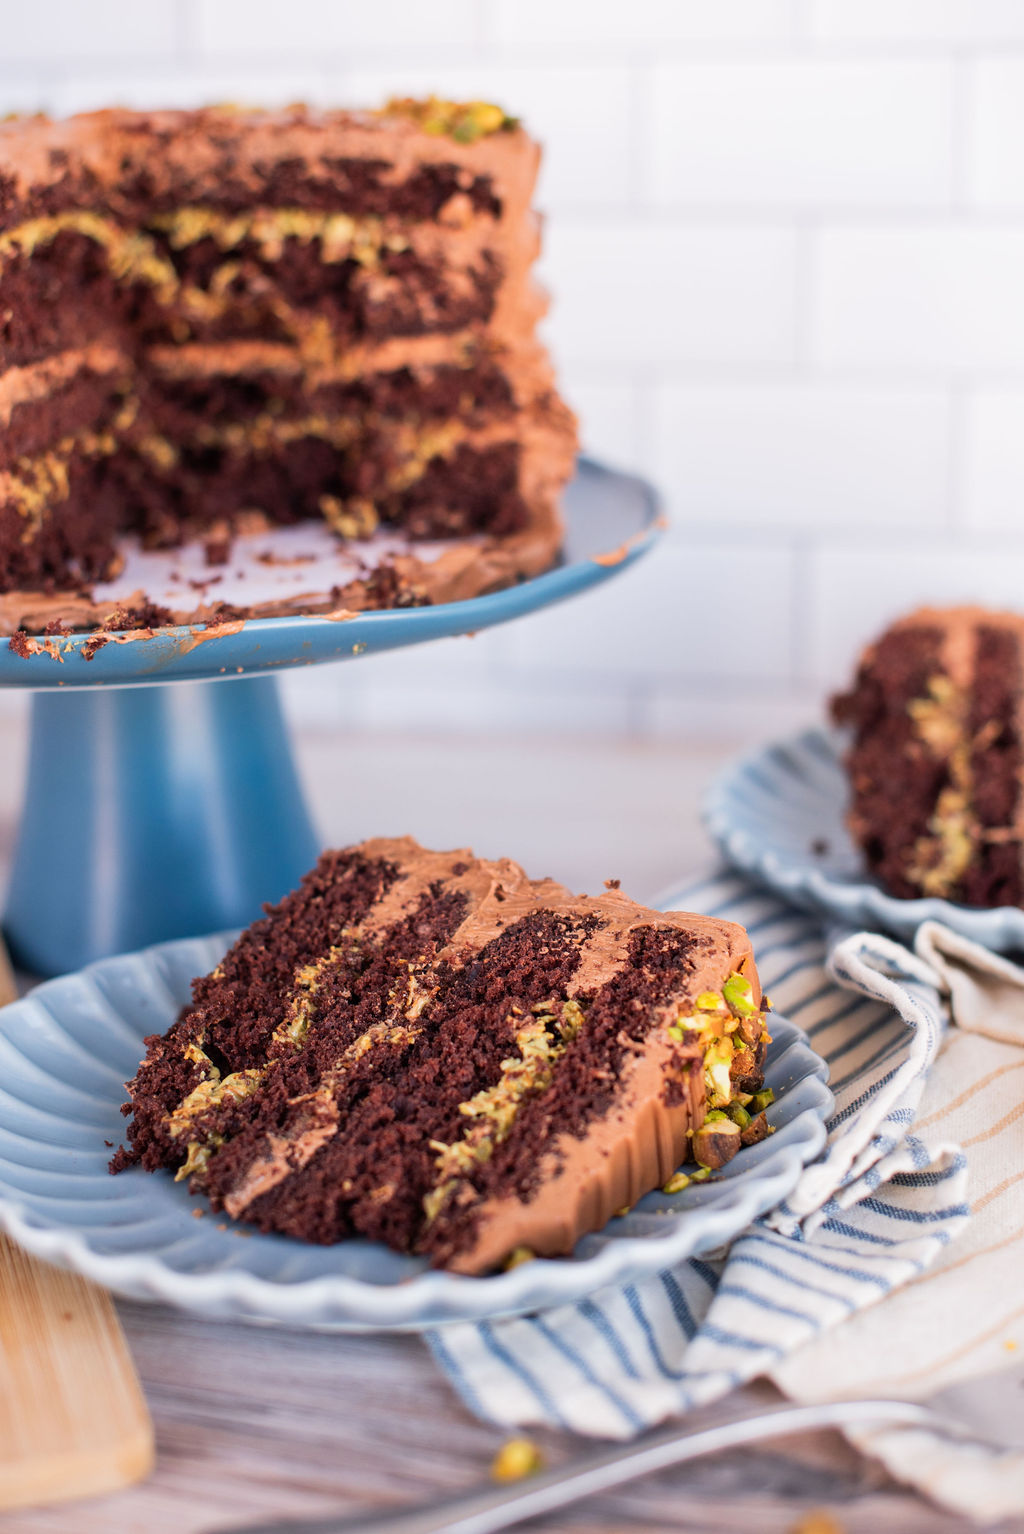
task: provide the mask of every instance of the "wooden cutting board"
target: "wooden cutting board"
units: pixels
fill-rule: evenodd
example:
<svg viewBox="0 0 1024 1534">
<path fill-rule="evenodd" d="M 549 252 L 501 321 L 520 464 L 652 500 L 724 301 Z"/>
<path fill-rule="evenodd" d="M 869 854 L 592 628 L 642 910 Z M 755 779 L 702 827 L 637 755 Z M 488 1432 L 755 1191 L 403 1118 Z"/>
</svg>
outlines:
<svg viewBox="0 0 1024 1534">
<path fill-rule="evenodd" d="M 79 1277 L 37 1261 L 0 1234 L 0 1510 L 71 1499 L 112 1491 L 141 1479 L 152 1469 L 154 1450 L 152 1423 L 114 1307 L 107 1293 Z M 0 1005 L 17 995 L 7 956 L 0 940 Z"/>
</svg>

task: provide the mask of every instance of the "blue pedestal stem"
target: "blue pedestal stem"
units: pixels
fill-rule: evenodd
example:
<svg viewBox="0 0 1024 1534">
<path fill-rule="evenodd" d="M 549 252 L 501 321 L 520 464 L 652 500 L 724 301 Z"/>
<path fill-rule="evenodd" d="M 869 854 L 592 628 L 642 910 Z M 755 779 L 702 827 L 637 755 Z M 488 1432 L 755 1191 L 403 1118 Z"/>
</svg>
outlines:
<svg viewBox="0 0 1024 1534">
<path fill-rule="evenodd" d="M 259 914 L 261 902 L 281 898 L 314 862 L 319 848 L 297 778 L 274 679 L 258 678 L 130 688 L 38 692 L 33 698 L 27 793 L 3 926 L 17 963 L 47 976 L 77 969 L 92 960 L 160 941 L 243 925 Z"/>
</svg>

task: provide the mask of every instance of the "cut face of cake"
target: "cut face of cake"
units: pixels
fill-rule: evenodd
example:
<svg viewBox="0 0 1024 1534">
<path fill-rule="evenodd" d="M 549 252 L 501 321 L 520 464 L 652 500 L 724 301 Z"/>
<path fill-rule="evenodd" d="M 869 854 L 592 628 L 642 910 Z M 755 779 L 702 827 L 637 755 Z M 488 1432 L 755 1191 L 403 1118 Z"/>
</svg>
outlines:
<svg viewBox="0 0 1024 1534">
<path fill-rule="evenodd" d="M 540 151 L 519 124 L 488 103 L 400 102 L 380 112 L 109 111 L 53 122 L 37 117 L 0 124 L 0 594 L 0 616 L 8 630 L 32 604 L 24 594 L 75 592 L 118 572 L 117 537 L 134 532 L 151 548 L 206 535 L 212 560 L 224 559 L 234 530 L 323 518 L 340 539 L 364 539 L 381 526 L 413 540 L 476 539 L 474 558 L 400 562 L 395 581 L 325 595 L 325 605 L 369 606 L 471 595 L 536 573 L 552 563 L 560 541 L 559 498 L 575 459 L 575 422 L 555 391 L 551 367 L 535 332 L 545 305 L 531 278 L 540 229 L 531 204 Z"/>
<path fill-rule="evenodd" d="M 863 653 L 852 688 L 832 701 L 833 717 L 852 731 L 852 742 L 845 759 L 851 787 L 850 829 L 872 872 L 898 897 L 937 896 L 973 906 L 1024 905 L 1024 702 L 1024 618 L 972 608 L 923 609 L 897 622 Z"/>
<path fill-rule="evenodd" d="M 682 1187 L 681 1162 L 699 1177 L 766 1133 L 762 1069 L 769 1038 L 749 938 L 736 924 L 697 915 L 647 910 L 613 889 L 598 897 L 576 896 L 552 880 L 530 880 L 514 862 L 477 860 L 466 850 L 435 854 L 404 837 L 326 853 L 297 890 L 241 936 L 212 974 L 195 981 L 193 1002 L 165 1036 L 148 1039 L 148 1054 L 130 1088 L 128 1143 L 111 1167 L 169 1168 L 229 1215 L 266 1230 L 325 1244 L 360 1234 L 466 1274 L 486 1273 L 527 1255 L 569 1253 L 578 1239 L 657 1186 Z"/>
</svg>

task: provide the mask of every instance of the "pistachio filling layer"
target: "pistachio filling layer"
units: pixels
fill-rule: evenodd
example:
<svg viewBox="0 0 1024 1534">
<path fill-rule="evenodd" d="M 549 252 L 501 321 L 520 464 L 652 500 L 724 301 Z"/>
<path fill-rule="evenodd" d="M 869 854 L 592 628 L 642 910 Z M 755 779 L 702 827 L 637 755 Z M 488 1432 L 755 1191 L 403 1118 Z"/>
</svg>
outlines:
<svg viewBox="0 0 1024 1534">
<path fill-rule="evenodd" d="M 108 215 L 85 209 L 71 209 L 30 219 L 0 235 L 0 264 L 15 254 L 29 256 L 67 231 L 82 235 L 105 249 L 112 274 L 121 281 L 146 283 L 166 298 L 174 297 L 182 286 L 177 270 L 150 231 L 159 231 L 173 250 L 184 249 L 205 239 L 212 239 L 223 252 L 234 250 L 247 242 L 256 245 L 262 259 L 272 263 L 280 259 L 287 239 L 316 248 L 320 261 L 326 266 L 350 259 L 369 269 L 378 267 L 382 251 L 401 252 L 409 249 L 409 238 L 377 215 L 355 217 L 348 214 L 289 207 L 256 207 L 241 213 L 226 213 L 206 205 L 188 205 L 150 217 L 145 227 L 129 228 Z"/>
<path fill-rule="evenodd" d="M 72 209 L 31 219 L 0 235 L 0 265 L 14 254 L 31 256 L 36 249 L 51 243 L 63 232 L 69 231 L 82 235 L 105 249 L 111 273 L 120 280 L 145 283 L 170 296 L 178 290 L 179 280 L 172 263 L 159 252 L 151 237 L 141 230 L 126 228 L 110 218 L 89 210 Z"/>
<path fill-rule="evenodd" d="M 928 834 L 917 839 L 906 874 L 926 895 L 945 896 L 952 891 L 969 868 L 980 838 L 980 829 L 972 808 L 973 789 L 967 695 L 947 675 L 937 674 L 928 679 L 926 696 L 911 700 L 907 707 L 917 735 L 936 759 L 945 760 L 950 782 L 937 795 L 934 812 L 928 823 Z"/>
<path fill-rule="evenodd" d="M 143 228 L 129 229 L 102 213 L 74 209 L 29 220 L 0 235 L 0 268 L 15 255 L 31 256 L 36 250 L 52 243 L 62 232 L 72 232 L 89 239 L 105 251 L 109 271 L 118 283 L 149 286 L 160 304 L 172 310 L 171 329 L 177 343 L 189 340 L 191 323 L 214 322 L 248 296 L 235 290 L 244 268 L 238 259 L 226 259 L 212 271 L 204 287 L 183 279 L 156 239 Z M 249 240 L 257 245 L 262 259 L 271 265 L 282 257 L 286 241 L 293 240 L 314 251 L 325 267 L 351 260 L 362 269 L 361 278 L 378 286 L 385 280 L 402 287 L 402 279 L 381 272 L 382 256 L 410 249 L 410 238 L 374 215 L 358 218 L 338 213 L 318 213 L 296 208 L 256 208 L 245 214 L 226 215 L 205 206 L 187 206 L 153 218 L 152 228 L 165 230 L 172 249 L 182 249 L 205 238 L 212 238 L 226 256 Z M 287 334 L 299 340 L 316 320 L 277 291 L 262 291 L 252 296 L 273 315 Z"/>
<path fill-rule="evenodd" d="M 316 1091 L 288 1101 L 291 1108 L 312 1110 L 322 1124 L 336 1115 L 334 1092 L 346 1074 L 377 1044 L 386 1043 L 404 1048 L 414 1042 L 422 1030 L 408 1025 L 420 1017 L 431 993 L 420 986 L 410 962 L 404 982 L 394 986 L 389 997 L 389 1017 L 374 1023 L 351 1042 L 325 1073 Z M 168 1117 L 168 1132 L 175 1138 L 186 1132 L 203 1112 L 222 1103 L 252 1095 L 278 1065 L 275 1057 L 266 1065 L 235 1073 L 223 1079 L 199 1043 L 185 1046 L 184 1057 L 206 1068 L 206 1077 Z M 292 993 L 283 1018 L 271 1035 L 272 1044 L 300 1050 L 305 1044 L 322 987 L 339 958 L 351 954 L 358 939 L 358 928 L 344 929 L 341 941 L 314 962 L 299 967 L 293 976 Z M 186 1159 L 175 1177 L 180 1180 L 205 1170 L 211 1155 L 224 1141 L 215 1130 L 188 1143 Z M 289 1149 L 301 1142 L 308 1126 L 302 1121 L 290 1140 L 286 1132 L 280 1138 L 280 1148 Z M 310 1156 L 323 1140 L 324 1132 L 310 1142 Z M 236 1198 L 244 1205 L 243 1190 L 237 1190 Z"/>
<path fill-rule="evenodd" d="M 356 416 L 331 416 L 321 412 L 285 419 L 267 412 L 243 422 L 198 426 L 192 438 L 175 444 L 157 432 L 144 432 L 125 442 L 119 436 L 137 417 L 138 400 L 130 396 L 107 431 L 87 430 L 60 440 L 53 449 L 36 457 L 18 459 L 11 472 L 0 477 L 0 504 L 12 503 L 25 521 L 21 541 L 30 543 L 48 515 L 70 495 L 69 463 L 75 455 L 92 459 L 112 456 L 125 445 L 161 472 L 171 472 L 189 447 L 211 448 L 228 452 L 260 454 L 311 438 L 326 442 L 340 452 L 354 448 L 376 428 L 373 420 Z M 387 498 L 413 487 L 434 460 L 448 460 L 462 443 L 470 443 L 481 434 L 465 422 L 455 418 L 426 425 L 406 420 L 391 429 L 389 445 L 392 462 L 374 494 Z M 336 533 L 349 539 L 370 537 L 380 523 L 380 513 L 372 497 L 345 497 L 323 494 L 317 508 Z M 485 432 L 480 441 L 493 447 L 501 438 Z"/>
<path fill-rule="evenodd" d="M 472 1121 L 459 1139 L 449 1144 L 432 1140 L 429 1147 L 436 1152 L 435 1165 L 438 1180 L 423 1200 L 426 1219 L 432 1224 L 457 1186 L 473 1169 L 489 1160 L 495 1148 L 508 1137 L 524 1098 L 550 1086 L 556 1064 L 585 1023 L 585 1015 L 580 1003 L 572 999 L 558 1001 L 553 999 L 535 1004 L 528 1019 L 520 1023 L 515 1015 L 507 1019 L 514 1030 L 514 1043 L 520 1054 L 501 1061 L 499 1081 L 459 1105 L 459 1112 Z"/>
<path fill-rule="evenodd" d="M 402 234 L 386 227 L 380 216 L 353 217 L 345 213 L 312 211 L 304 209 L 259 207 L 230 215 L 210 206 L 190 205 L 148 219 L 148 227 L 164 232 L 172 249 L 178 250 L 210 238 L 224 251 L 235 249 L 247 242 L 257 245 L 262 259 L 273 262 L 281 258 L 288 238 L 307 246 L 317 242 L 319 258 L 325 265 L 351 259 L 366 267 L 376 267 L 382 250 L 397 252 L 409 249 L 409 240 Z"/>
<path fill-rule="evenodd" d="M 118 439 L 113 429 L 105 431 L 88 430 L 63 438 L 50 451 L 33 458 L 21 458 L 16 461 L 13 470 L 0 476 L 0 504 L 12 504 L 24 521 L 20 540 L 26 544 L 33 539 L 52 510 L 68 498 L 70 491 L 70 462 L 73 456 L 96 459 L 112 456 L 118 449 Z"/>
<path fill-rule="evenodd" d="M 178 1138 L 189 1132 L 197 1118 L 208 1111 L 228 1102 L 239 1101 L 253 1095 L 266 1075 L 266 1067 L 247 1069 L 224 1076 L 202 1048 L 203 1038 L 185 1047 L 184 1056 L 204 1069 L 204 1078 L 168 1116 L 168 1132 L 172 1138 Z M 219 1135 L 212 1133 L 188 1142 L 185 1161 L 175 1174 L 175 1180 L 180 1181 L 204 1169 L 213 1151 L 223 1142 Z"/>
</svg>

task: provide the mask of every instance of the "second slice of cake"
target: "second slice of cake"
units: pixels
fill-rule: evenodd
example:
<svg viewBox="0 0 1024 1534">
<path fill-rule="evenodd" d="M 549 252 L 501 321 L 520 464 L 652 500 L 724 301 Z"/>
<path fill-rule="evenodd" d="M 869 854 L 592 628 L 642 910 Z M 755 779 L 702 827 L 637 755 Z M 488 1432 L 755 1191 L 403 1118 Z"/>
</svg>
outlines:
<svg viewBox="0 0 1024 1534">
<path fill-rule="evenodd" d="M 849 828 L 871 871 L 892 894 L 902 898 L 933 896 L 972 906 L 1024 905 L 1024 616 L 962 606 L 920 609 L 891 625 L 862 655 L 851 687 L 832 701 L 833 718 L 852 736 L 844 759 L 850 783 Z"/>
<path fill-rule="evenodd" d="M 267 1230 L 326 1244 L 359 1234 L 467 1274 L 491 1271 L 519 1255 L 568 1253 L 580 1237 L 667 1180 L 688 1158 L 715 1168 L 766 1131 L 759 1098 L 768 1036 L 750 941 L 742 927 L 710 917 L 645 909 L 613 888 L 598 897 L 576 896 L 552 880 L 532 880 L 512 861 L 475 859 L 467 849 L 435 854 L 402 837 L 325 854 L 297 891 L 244 932 L 215 971 L 194 983 L 194 1001 L 165 1036 L 155 1036 L 130 1090 L 130 1150 L 119 1152 L 112 1167 L 170 1168 L 230 1215 Z"/>
</svg>

